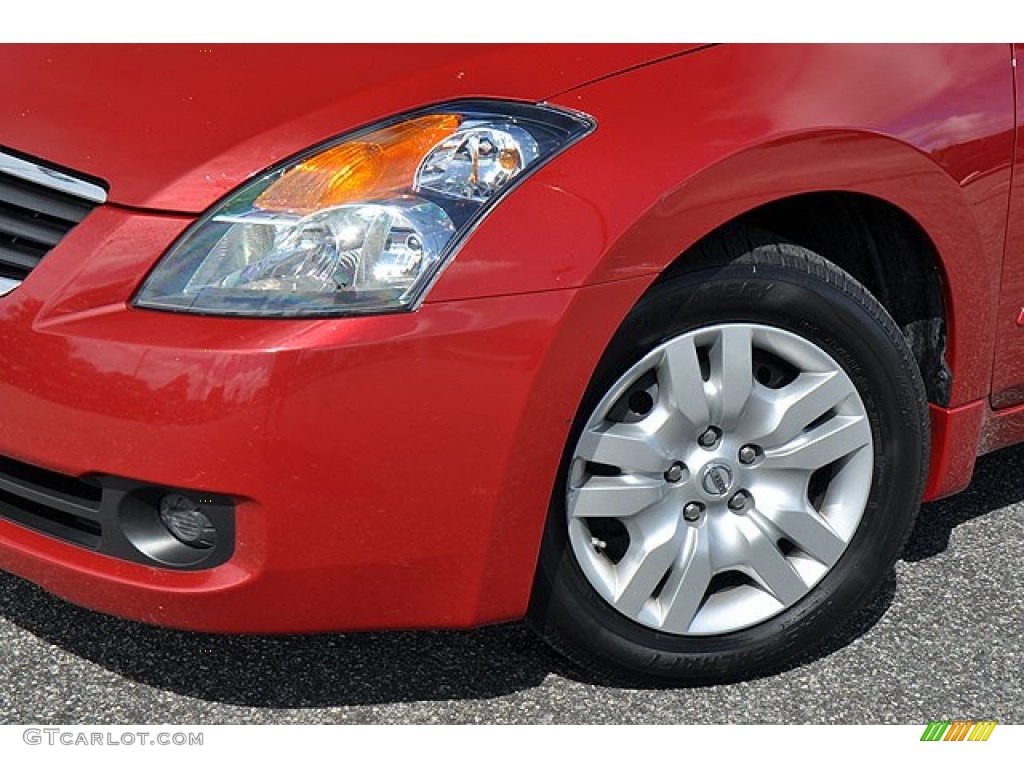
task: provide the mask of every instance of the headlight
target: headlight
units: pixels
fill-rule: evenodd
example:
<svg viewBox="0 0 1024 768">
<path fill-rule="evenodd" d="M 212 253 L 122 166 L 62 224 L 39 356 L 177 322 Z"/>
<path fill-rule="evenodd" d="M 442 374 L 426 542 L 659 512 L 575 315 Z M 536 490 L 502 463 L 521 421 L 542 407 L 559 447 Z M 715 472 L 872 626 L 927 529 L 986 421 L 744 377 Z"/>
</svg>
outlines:
<svg viewBox="0 0 1024 768">
<path fill-rule="evenodd" d="M 593 123 L 582 116 L 544 106 L 485 102 L 454 104 L 370 129 L 322 146 L 260 175 L 206 213 L 176 242 L 145 281 L 133 303 L 138 307 L 219 315 L 306 316 L 395 311 L 415 307 L 457 247 L 481 216 L 521 179 L 593 128 Z"/>
</svg>

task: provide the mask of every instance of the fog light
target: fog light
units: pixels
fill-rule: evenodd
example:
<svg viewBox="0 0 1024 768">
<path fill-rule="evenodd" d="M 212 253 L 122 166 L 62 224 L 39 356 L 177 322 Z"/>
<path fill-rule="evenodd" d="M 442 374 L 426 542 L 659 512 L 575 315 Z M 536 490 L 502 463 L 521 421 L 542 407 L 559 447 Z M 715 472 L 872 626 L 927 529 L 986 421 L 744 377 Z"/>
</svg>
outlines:
<svg viewBox="0 0 1024 768">
<path fill-rule="evenodd" d="M 212 523 L 195 502 L 181 494 L 168 494 L 161 499 L 159 513 L 162 523 L 173 536 L 184 544 L 199 549 L 207 549 L 213 547 L 217 538 L 217 533 Z"/>
</svg>

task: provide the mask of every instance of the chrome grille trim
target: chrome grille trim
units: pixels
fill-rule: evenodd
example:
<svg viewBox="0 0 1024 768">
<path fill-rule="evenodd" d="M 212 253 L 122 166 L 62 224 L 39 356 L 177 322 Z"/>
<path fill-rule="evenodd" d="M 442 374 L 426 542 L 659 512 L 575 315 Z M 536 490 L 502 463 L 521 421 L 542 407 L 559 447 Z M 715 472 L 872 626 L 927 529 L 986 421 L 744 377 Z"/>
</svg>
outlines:
<svg viewBox="0 0 1024 768">
<path fill-rule="evenodd" d="M 107 191 L 98 185 L 72 176 L 60 171 L 0 151 L 0 173 L 8 175 L 98 204 L 104 204 L 107 199 Z"/>
<path fill-rule="evenodd" d="M 106 192 L 98 183 L 75 177 L 66 172 L 33 160 L 0 150 L 0 298 L 17 288 L 64 237 L 92 211 L 107 199 Z"/>
</svg>

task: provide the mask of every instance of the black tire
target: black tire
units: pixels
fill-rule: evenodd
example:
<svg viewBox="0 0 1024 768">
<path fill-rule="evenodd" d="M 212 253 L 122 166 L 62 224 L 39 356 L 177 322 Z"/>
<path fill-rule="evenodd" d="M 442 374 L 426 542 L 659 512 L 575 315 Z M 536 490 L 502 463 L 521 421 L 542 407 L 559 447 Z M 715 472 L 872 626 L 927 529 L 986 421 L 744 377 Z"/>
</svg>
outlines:
<svg viewBox="0 0 1024 768">
<path fill-rule="evenodd" d="M 744 679 L 771 672 L 821 643 L 876 593 L 902 550 L 919 509 L 928 462 L 929 426 L 925 392 L 916 362 L 900 330 L 882 306 L 850 275 L 809 250 L 760 232 L 732 232 L 716 238 L 687 260 L 686 270 L 656 283 L 626 317 L 595 371 L 572 428 L 553 494 L 528 618 L 540 635 L 559 651 L 602 679 L 647 685 L 702 684 Z M 731 631 L 697 635 L 665 632 L 624 615 L 594 589 L 570 543 L 567 497 L 570 467 L 580 435 L 599 402 L 629 369 L 661 344 L 697 329 L 729 323 L 755 323 L 787 331 L 811 342 L 837 362 L 855 386 L 870 425 L 873 462 L 864 510 L 840 557 L 802 598 L 761 622 Z"/>
</svg>

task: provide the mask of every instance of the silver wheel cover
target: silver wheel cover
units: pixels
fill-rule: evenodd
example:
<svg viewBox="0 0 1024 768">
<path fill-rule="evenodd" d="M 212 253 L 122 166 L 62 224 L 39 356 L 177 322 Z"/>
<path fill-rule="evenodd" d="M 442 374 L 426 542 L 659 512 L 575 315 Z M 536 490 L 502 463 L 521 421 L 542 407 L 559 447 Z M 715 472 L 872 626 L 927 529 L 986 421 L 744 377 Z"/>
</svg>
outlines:
<svg viewBox="0 0 1024 768">
<path fill-rule="evenodd" d="M 720 324 L 688 332 L 659 345 L 623 375 L 604 396 L 587 421 L 573 453 L 567 489 L 568 533 L 575 557 L 589 583 L 615 610 L 643 625 L 676 635 L 714 635 L 744 629 L 768 619 L 799 601 L 834 567 L 858 528 L 868 499 L 873 474 L 873 445 L 869 421 L 858 391 L 842 367 L 816 344 L 787 331 L 759 324 Z"/>
</svg>

